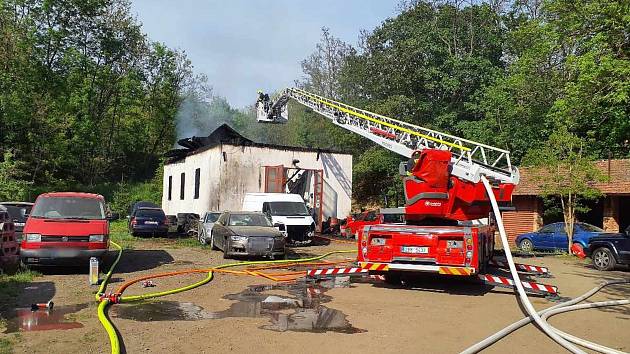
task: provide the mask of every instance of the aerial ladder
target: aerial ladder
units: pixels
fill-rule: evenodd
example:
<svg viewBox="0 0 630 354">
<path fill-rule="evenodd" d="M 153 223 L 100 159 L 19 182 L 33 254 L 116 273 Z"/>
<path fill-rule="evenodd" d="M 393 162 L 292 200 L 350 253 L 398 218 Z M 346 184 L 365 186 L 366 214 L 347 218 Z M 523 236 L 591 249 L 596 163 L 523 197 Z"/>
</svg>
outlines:
<svg viewBox="0 0 630 354">
<path fill-rule="evenodd" d="M 384 274 L 389 281 L 396 282 L 404 272 L 434 272 L 447 275 L 477 275 L 483 282 L 509 287 L 513 285 L 508 278 L 483 275 L 487 266 L 501 264 L 491 260 L 494 250 L 494 229 L 492 225 L 481 225 L 473 221 L 486 218 L 490 221 L 491 205 L 482 181 L 482 175 L 491 182 L 492 192 L 499 203 L 511 203 L 512 193 L 519 180 L 519 170 L 511 163 L 509 151 L 381 115 L 358 108 L 296 88 L 286 88 L 274 99 L 259 91 L 259 97 L 255 107 L 258 122 L 282 124 L 289 121 L 288 103 L 291 99 L 321 115 L 339 127 L 364 137 L 383 147 L 404 157 L 408 161 L 400 163 L 400 174 L 404 185 L 406 225 L 369 225 L 358 233 L 358 261 L 362 268 L 373 274 Z M 536 285 L 540 285 L 543 293 L 555 292 L 554 287 L 531 283 L 536 291 Z M 536 266 L 521 265 L 529 270 Z"/>
</svg>

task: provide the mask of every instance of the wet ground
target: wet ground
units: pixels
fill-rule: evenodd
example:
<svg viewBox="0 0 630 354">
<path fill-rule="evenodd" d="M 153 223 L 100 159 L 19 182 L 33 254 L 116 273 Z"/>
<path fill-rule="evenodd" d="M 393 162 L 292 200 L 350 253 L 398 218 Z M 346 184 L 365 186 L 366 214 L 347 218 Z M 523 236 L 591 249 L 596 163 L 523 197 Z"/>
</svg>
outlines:
<svg viewBox="0 0 630 354">
<path fill-rule="evenodd" d="M 254 347 L 257 354 L 285 352 L 308 353 L 382 353 L 399 352 L 456 353 L 524 316 L 512 290 L 449 278 L 426 276 L 407 282 L 401 286 L 392 286 L 379 281 L 333 285 L 321 283 L 309 288 L 306 284 L 295 286 L 274 284 L 269 280 L 247 276 L 217 274 L 211 283 L 188 291 L 164 297 L 159 301 L 142 304 L 115 304 L 108 309 L 109 316 L 121 337 L 121 346 L 129 353 L 205 353 L 216 352 L 251 353 Z M 87 271 L 61 271 L 49 269 L 31 283 L 25 283 L 18 295 L 4 306 L 9 312 L 0 313 L 0 344 L 10 343 L 15 353 L 100 353 L 109 351 L 109 340 L 96 315 L 95 287 L 87 285 Z M 171 245 L 167 239 L 143 239 L 124 252 L 114 277 L 121 281 L 156 273 L 178 271 L 191 268 L 205 268 L 227 262 L 220 251 Z M 580 311 L 554 316 L 550 322 L 559 329 L 622 351 L 630 351 L 627 329 L 630 322 L 630 307 L 622 306 Z M 587 263 L 568 257 L 545 256 L 521 259 L 520 262 L 549 267 L 554 277 L 537 281 L 557 286 L 562 296 L 577 297 L 606 279 L 630 278 L 629 271 L 598 272 Z M 487 349 L 487 353 L 559 353 L 564 351 L 534 326 L 526 326 Z M 203 279 L 203 273 L 155 279 L 156 288 L 146 289 L 139 283 L 128 288 L 125 295 L 136 295 L 182 287 Z M 630 286 L 615 286 L 604 289 L 588 301 L 612 300 L 630 297 Z M 294 248 L 304 258 L 336 250 L 355 248 L 347 245 L 332 244 Z M 57 304 L 51 313 L 29 313 L 31 304 L 52 300 Z M 546 298 L 530 297 L 537 310 L 553 306 Z M 61 330 L 32 330 L 47 328 L 47 323 L 76 326 Z M 330 256 L 329 261 L 342 261 L 347 255 Z M 119 284 L 112 284 L 107 290 L 115 289 Z"/>
<path fill-rule="evenodd" d="M 90 306 L 86 303 L 82 304 L 63 306 L 54 306 L 50 309 L 44 308 L 40 309 L 28 308 L 18 308 L 13 312 L 9 313 L 9 316 L 4 333 L 14 333 L 20 331 L 34 331 L 57 330 L 63 330 L 80 328 L 84 325 L 72 319 L 70 315 L 74 314 Z"/>
<path fill-rule="evenodd" d="M 366 331 L 352 326 L 343 312 L 321 305 L 332 299 L 324 294 L 331 288 L 346 288 L 351 286 L 349 277 L 316 282 L 298 282 L 292 283 L 249 286 L 240 293 L 225 295 L 224 299 L 236 301 L 226 310 L 217 312 L 208 312 L 201 307 L 189 302 L 157 301 L 126 305 L 117 305 L 113 311 L 113 316 L 136 321 L 191 321 L 207 319 L 240 318 L 268 318 L 270 323 L 259 328 L 280 332 L 291 331 L 321 333 L 329 331 L 348 334 L 365 332 Z M 287 295 L 275 295 L 279 292 L 286 292 Z"/>
</svg>

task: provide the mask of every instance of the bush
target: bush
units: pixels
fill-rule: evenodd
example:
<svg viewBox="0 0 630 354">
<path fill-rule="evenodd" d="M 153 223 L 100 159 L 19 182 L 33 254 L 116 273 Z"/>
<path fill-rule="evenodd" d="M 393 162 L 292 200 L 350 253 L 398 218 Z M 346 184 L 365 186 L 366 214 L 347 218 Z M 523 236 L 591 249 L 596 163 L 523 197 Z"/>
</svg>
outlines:
<svg viewBox="0 0 630 354">
<path fill-rule="evenodd" d="M 138 201 L 149 201 L 161 206 L 162 190 L 161 186 L 155 179 L 151 181 L 139 183 L 119 183 L 116 190 L 113 194 L 113 197 L 110 206 L 112 212 L 118 213 L 122 216 L 127 215 L 132 204 Z"/>
</svg>

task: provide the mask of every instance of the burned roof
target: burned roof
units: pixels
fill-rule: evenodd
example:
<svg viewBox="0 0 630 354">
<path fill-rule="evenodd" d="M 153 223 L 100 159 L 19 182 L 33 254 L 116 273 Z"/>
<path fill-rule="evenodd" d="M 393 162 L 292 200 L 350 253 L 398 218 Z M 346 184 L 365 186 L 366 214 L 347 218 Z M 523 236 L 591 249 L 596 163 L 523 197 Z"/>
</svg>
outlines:
<svg viewBox="0 0 630 354">
<path fill-rule="evenodd" d="M 240 134 L 228 125 L 224 123 L 212 132 L 211 134 L 206 137 L 197 137 L 195 136 L 178 140 L 178 144 L 183 147 L 190 150 L 194 150 L 204 146 L 220 144 L 221 143 L 230 143 L 240 145 L 254 142 Z"/>
<path fill-rule="evenodd" d="M 168 158 L 165 164 L 173 163 L 185 159 L 186 156 L 193 155 L 205 151 L 222 144 L 240 146 L 249 146 L 285 150 L 309 152 L 326 153 L 349 154 L 344 152 L 328 149 L 299 147 L 259 143 L 255 142 L 243 136 L 227 124 L 223 124 L 206 137 L 192 137 L 178 140 L 178 144 L 185 149 L 172 149 L 163 155 Z"/>
</svg>

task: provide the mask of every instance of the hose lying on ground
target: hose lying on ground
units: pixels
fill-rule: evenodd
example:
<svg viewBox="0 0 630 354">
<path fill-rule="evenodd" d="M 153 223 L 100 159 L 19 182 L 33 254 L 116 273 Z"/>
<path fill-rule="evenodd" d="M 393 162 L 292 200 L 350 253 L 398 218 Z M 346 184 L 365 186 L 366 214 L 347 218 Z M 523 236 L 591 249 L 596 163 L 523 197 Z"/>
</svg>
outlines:
<svg viewBox="0 0 630 354">
<path fill-rule="evenodd" d="M 496 333 L 475 344 L 461 352 L 463 354 L 470 354 L 477 353 L 491 345 L 518 329 L 532 322 L 531 317 L 526 317 L 515 322 Z M 614 280 L 603 283 L 584 294 L 574 299 L 561 303 L 539 312 L 537 313 L 542 316 L 548 312 L 565 307 L 569 308 L 573 305 L 577 304 L 589 298 L 598 292 L 604 287 L 617 284 L 630 284 L 630 279 L 623 280 Z"/>
<path fill-rule="evenodd" d="M 355 253 L 357 250 L 340 250 L 326 253 L 322 255 L 308 258 L 288 260 L 260 261 L 253 261 L 232 263 L 220 265 L 208 270 L 194 270 L 156 274 L 152 276 L 147 276 L 138 278 L 126 283 L 127 286 L 145 279 L 166 276 L 177 275 L 201 272 L 208 272 L 207 277 L 200 281 L 187 286 L 169 290 L 147 294 L 123 297 L 121 293 L 113 294 L 113 298 L 116 298 L 118 302 L 131 302 L 149 299 L 177 293 L 193 289 L 209 282 L 213 279 L 214 271 L 225 268 L 249 265 L 266 264 L 299 263 L 309 262 L 325 258 L 333 254 L 346 253 Z M 97 310 L 99 319 L 107 333 L 110 341 L 111 353 L 116 354 L 120 353 L 120 342 L 113 325 L 106 316 L 107 307 L 113 303 L 111 295 L 109 298 L 104 292 L 112 273 L 122 254 L 122 248 L 114 242 L 111 243 L 119 250 L 119 254 L 102 282 L 95 299 L 100 302 Z M 124 292 L 126 286 L 122 288 Z"/>
<path fill-rule="evenodd" d="M 579 305 L 567 306 L 548 311 L 541 316 L 542 319 L 546 321 L 550 317 L 557 314 L 570 311 L 593 308 L 600 307 L 625 305 L 630 304 L 630 300 L 613 300 L 609 301 L 604 301 L 600 302 L 583 304 Z M 625 354 L 623 352 L 588 341 L 564 332 L 552 327 L 560 336 L 574 343 L 589 349 L 608 354 Z"/>
<path fill-rule="evenodd" d="M 521 302 L 526 311 L 533 319 L 539 327 L 542 330 L 555 341 L 566 349 L 575 354 L 585 354 L 585 352 L 578 348 L 555 332 L 548 323 L 545 322 L 538 314 L 529 300 L 522 284 L 514 263 L 498 205 L 490 184 L 485 176 L 481 176 L 481 180 L 485 187 L 495 215 L 501 239 L 511 274 Z"/>
</svg>

